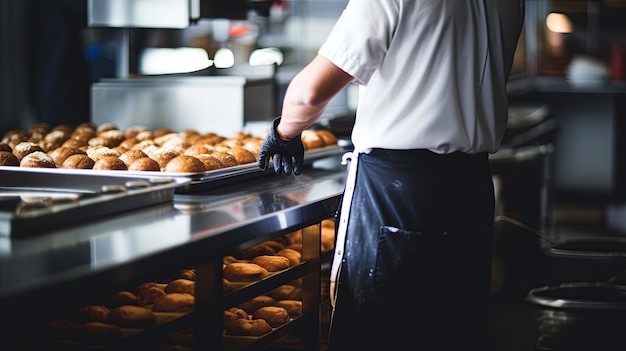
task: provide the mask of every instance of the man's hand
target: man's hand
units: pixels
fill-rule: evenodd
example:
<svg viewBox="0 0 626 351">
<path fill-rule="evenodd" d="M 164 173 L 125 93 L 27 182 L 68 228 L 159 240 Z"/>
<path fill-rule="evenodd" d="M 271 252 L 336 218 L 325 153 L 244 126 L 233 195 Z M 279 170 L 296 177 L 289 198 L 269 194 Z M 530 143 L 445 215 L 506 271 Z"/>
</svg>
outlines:
<svg viewBox="0 0 626 351">
<path fill-rule="evenodd" d="M 264 170 L 269 166 L 270 158 L 273 158 L 274 170 L 276 174 L 284 173 L 285 175 L 289 175 L 293 172 L 294 175 L 299 175 L 302 171 L 304 155 L 304 148 L 300 135 L 291 140 L 287 141 L 282 140 L 278 135 L 276 131 L 276 127 L 280 121 L 280 116 L 273 121 L 272 126 L 259 151 L 258 162 L 260 168 Z"/>
</svg>

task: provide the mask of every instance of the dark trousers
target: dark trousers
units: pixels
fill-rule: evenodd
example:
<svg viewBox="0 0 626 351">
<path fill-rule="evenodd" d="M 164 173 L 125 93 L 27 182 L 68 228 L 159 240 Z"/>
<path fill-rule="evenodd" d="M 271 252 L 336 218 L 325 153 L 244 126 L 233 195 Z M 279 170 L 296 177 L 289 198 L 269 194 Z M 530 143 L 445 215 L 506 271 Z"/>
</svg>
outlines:
<svg viewBox="0 0 626 351">
<path fill-rule="evenodd" d="M 459 153 L 440 155 L 424 150 L 374 150 L 369 154 L 360 154 L 347 231 L 347 237 L 340 275 L 336 303 L 332 318 L 328 350 L 485 350 L 490 285 L 494 206 L 493 186 L 487 153 L 472 155 Z"/>
</svg>

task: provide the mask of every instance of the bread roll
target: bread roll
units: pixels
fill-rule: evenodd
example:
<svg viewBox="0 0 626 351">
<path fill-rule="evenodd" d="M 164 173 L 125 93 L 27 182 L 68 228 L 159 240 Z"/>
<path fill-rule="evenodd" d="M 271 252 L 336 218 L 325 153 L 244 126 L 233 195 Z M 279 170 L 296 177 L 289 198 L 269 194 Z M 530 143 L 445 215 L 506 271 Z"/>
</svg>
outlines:
<svg viewBox="0 0 626 351">
<path fill-rule="evenodd" d="M 327 130 L 315 130 L 316 134 L 323 140 L 325 146 L 337 145 L 337 139 L 335 135 L 331 132 Z"/>
<path fill-rule="evenodd" d="M 171 160 L 182 154 L 177 151 L 172 149 L 162 148 L 158 147 L 158 148 L 145 152 L 147 153 L 149 157 L 153 159 L 159 163 L 161 169 L 164 169 Z"/>
<path fill-rule="evenodd" d="M 3 166 L 20 166 L 20 162 L 18 158 L 12 152 L 8 151 L 0 151 L 0 165 Z"/>
<path fill-rule="evenodd" d="M 248 282 L 258 280 L 266 276 L 268 272 L 263 268 L 258 265 L 253 263 L 241 262 L 235 262 L 227 265 L 223 270 L 223 277 L 232 282 Z"/>
<path fill-rule="evenodd" d="M 281 256 L 287 258 L 290 266 L 294 266 L 300 264 L 302 256 L 301 253 L 296 250 L 289 248 L 285 248 L 276 253 L 277 256 Z"/>
<path fill-rule="evenodd" d="M 281 326 L 289 322 L 290 318 L 289 314 L 285 308 L 277 306 L 266 306 L 258 309 L 252 314 L 252 319 L 262 319 L 268 322 L 271 327 L 276 328 Z"/>
<path fill-rule="evenodd" d="M 72 321 L 76 323 L 95 322 L 102 322 L 106 321 L 111 310 L 105 306 L 101 305 L 88 305 L 75 308 L 72 312 Z"/>
<path fill-rule="evenodd" d="M 128 170 L 131 171 L 160 171 L 160 165 L 154 160 L 148 157 L 144 157 L 135 160 L 129 165 L 128 166 Z"/>
<path fill-rule="evenodd" d="M 254 153 L 249 150 L 242 147 L 237 146 L 232 148 L 228 151 L 228 153 L 234 156 L 236 160 L 238 165 L 244 164 L 253 163 L 257 161 L 256 157 L 255 157 Z"/>
<path fill-rule="evenodd" d="M 300 300 L 291 300 L 287 299 L 289 300 L 283 300 L 277 301 L 276 306 L 283 307 L 288 313 L 290 317 L 294 318 L 299 316 L 302 315 L 302 301 Z"/>
<path fill-rule="evenodd" d="M 42 152 L 44 151 L 38 144 L 31 142 L 23 141 L 25 142 L 21 142 L 14 147 L 12 152 L 20 161 L 27 155 L 36 151 Z"/>
<path fill-rule="evenodd" d="M 110 308 L 113 308 L 125 305 L 141 305 L 136 295 L 131 292 L 126 290 L 122 290 L 117 292 L 114 294 L 107 297 L 104 301 L 104 305 Z"/>
<path fill-rule="evenodd" d="M 238 318 L 240 319 L 234 319 L 225 324 L 226 333 L 230 335 L 247 336 L 260 336 L 269 333 L 272 329 L 268 322 L 263 319 L 254 319 L 256 320 Z"/>
<path fill-rule="evenodd" d="M 224 168 L 224 166 L 222 162 L 216 157 L 210 154 L 201 154 L 199 155 L 194 155 L 204 164 L 206 172 L 207 171 L 209 171 Z"/>
<path fill-rule="evenodd" d="M 206 170 L 204 163 L 194 156 L 186 155 L 181 154 L 168 162 L 164 170 L 166 172 L 179 172 L 194 173 L 205 172 Z"/>
<path fill-rule="evenodd" d="M 68 157 L 63 163 L 60 167 L 67 169 L 92 169 L 95 164 L 95 161 L 85 154 L 76 154 Z"/>
<path fill-rule="evenodd" d="M 131 149 L 121 154 L 119 157 L 127 166 L 130 166 L 134 161 L 148 156 L 146 153 L 141 150 L 133 149 Z"/>
<path fill-rule="evenodd" d="M 264 295 L 259 295 L 238 305 L 239 308 L 243 309 L 247 313 L 251 315 L 258 309 L 262 307 L 270 306 L 274 306 L 277 300 L 270 296 Z"/>
<path fill-rule="evenodd" d="M 124 305 L 111 309 L 108 318 L 109 322 L 113 323 L 123 328 L 141 328 L 150 326 L 156 323 L 156 315 L 149 309 L 143 306 L 129 305 Z"/>
<path fill-rule="evenodd" d="M 252 262 L 264 268 L 270 272 L 276 272 L 287 268 L 290 266 L 290 262 L 288 258 L 282 256 L 266 255 L 261 255 L 263 256 L 258 256 L 253 259 Z"/>
<path fill-rule="evenodd" d="M 92 169 L 97 170 L 115 170 L 119 171 L 124 170 L 128 170 L 128 168 L 124 162 L 116 156 L 104 156 L 96 160 Z"/>
<path fill-rule="evenodd" d="M 153 304 L 156 299 L 161 296 L 166 294 L 163 287 L 155 283 L 147 283 L 139 286 L 137 290 L 137 297 L 140 303 L 144 305 L 148 305 Z"/>
<path fill-rule="evenodd" d="M 167 285 L 164 289 L 166 293 L 187 293 L 191 295 L 195 295 L 195 281 L 190 280 L 186 279 L 175 279 L 167 284 Z"/>
<path fill-rule="evenodd" d="M 56 164 L 55 164 L 53 159 L 44 152 L 42 151 L 36 151 L 26 155 L 21 159 L 20 164 L 21 167 L 42 168 L 56 168 Z"/>
<path fill-rule="evenodd" d="M 50 151 L 49 155 L 54 161 L 57 166 L 61 167 L 66 159 L 70 156 L 75 154 L 79 154 L 86 155 L 86 152 L 78 148 L 61 146 L 61 147 L 55 149 Z"/>
<path fill-rule="evenodd" d="M 301 135 L 301 139 L 304 146 L 305 150 L 308 150 L 318 148 L 325 146 L 324 141 L 321 137 L 317 135 L 317 133 L 311 130 L 304 130 Z"/>
<path fill-rule="evenodd" d="M 237 159 L 233 155 L 226 152 L 220 151 L 216 151 L 211 154 L 212 155 L 220 160 L 224 166 L 225 167 L 230 167 L 237 166 L 238 164 Z"/>
<path fill-rule="evenodd" d="M 152 307 L 152 311 L 159 312 L 187 312 L 193 310 L 195 305 L 195 299 L 193 295 L 185 293 L 169 293 L 156 298 Z"/>
</svg>

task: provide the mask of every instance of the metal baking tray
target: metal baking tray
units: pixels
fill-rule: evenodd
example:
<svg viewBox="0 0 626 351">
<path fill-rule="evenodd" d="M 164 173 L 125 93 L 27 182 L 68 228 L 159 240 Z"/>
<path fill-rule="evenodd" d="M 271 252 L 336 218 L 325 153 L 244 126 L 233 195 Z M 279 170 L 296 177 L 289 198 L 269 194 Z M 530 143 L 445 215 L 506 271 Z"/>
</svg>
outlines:
<svg viewBox="0 0 626 351">
<path fill-rule="evenodd" d="M 100 171 L 53 169 L 54 172 L 41 168 L 25 168 L 6 166 L 0 166 L 0 237 L 9 237 L 13 238 L 37 235 L 72 224 L 71 222 L 82 221 L 96 217 L 135 209 L 161 203 L 172 201 L 176 189 L 188 186 L 191 180 L 187 178 L 150 177 L 145 174 L 140 177 L 120 171 L 98 172 Z"/>
</svg>

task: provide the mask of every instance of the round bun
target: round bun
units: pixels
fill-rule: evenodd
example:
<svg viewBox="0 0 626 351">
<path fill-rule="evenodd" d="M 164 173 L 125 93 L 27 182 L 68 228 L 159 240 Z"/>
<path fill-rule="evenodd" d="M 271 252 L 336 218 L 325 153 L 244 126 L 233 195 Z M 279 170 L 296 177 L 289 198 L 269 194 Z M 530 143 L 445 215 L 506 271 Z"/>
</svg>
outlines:
<svg viewBox="0 0 626 351">
<path fill-rule="evenodd" d="M 128 168 L 124 162 L 118 157 L 114 156 L 104 156 L 95 161 L 93 168 L 95 170 L 128 170 Z"/>
<path fill-rule="evenodd" d="M 80 154 L 76 154 L 68 157 L 63 163 L 60 167 L 67 169 L 92 169 L 95 164 L 95 161 L 85 154 L 86 155 Z"/>
<path fill-rule="evenodd" d="M 141 150 L 133 149 L 131 149 L 121 154 L 119 157 L 127 166 L 130 166 L 134 161 L 148 156 L 146 153 Z"/>
<path fill-rule="evenodd" d="M 152 310 L 156 312 L 185 312 L 193 310 L 195 305 L 195 299 L 193 295 L 185 293 L 169 293 L 156 298 L 152 306 Z"/>
<path fill-rule="evenodd" d="M 274 306 L 277 300 L 272 297 L 265 295 L 259 295 L 238 305 L 239 308 L 243 309 L 247 313 L 251 315 L 258 309 L 262 307 L 270 306 Z"/>
<path fill-rule="evenodd" d="M 79 341 L 91 344 L 112 344 L 122 339 L 123 335 L 121 330 L 118 325 L 102 322 L 88 322 L 74 327 L 74 334 Z"/>
<path fill-rule="evenodd" d="M 240 308 L 236 307 L 233 306 L 226 310 L 227 311 L 234 314 L 237 318 L 249 319 L 249 317 L 248 313 L 244 310 Z"/>
<path fill-rule="evenodd" d="M 9 151 L 0 151 L 0 165 L 3 166 L 20 166 L 20 162 L 18 158 L 14 154 Z"/>
<path fill-rule="evenodd" d="M 143 306 L 129 305 L 124 305 L 111 309 L 108 317 L 108 321 L 117 325 L 123 328 L 141 328 L 150 326 L 156 323 L 156 315 L 149 309 Z"/>
<path fill-rule="evenodd" d="M 128 166 L 128 170 L 131 171 L 160 171 L 160 166 L 157 161 L 154 160 L 146 156 L 135 160 L 131 163 Z"/>
<path fill-rule="evenodd" d="M 284 284 L 268 292 L 267 295 L 277 300 L 281 300 L 300 299 L 301 297 L 301 289 L 293 285 L 289 284 Z"/>
<path fill-rule="evenodd" d="M 274 272 L 282 270 L 287 268 L 290 266 L 290 262 L 288 258 L 281 256 L 261 255 L 263 256 L 258 256 L 253 259 L 252 262 L 264 268 L 270 272 Z"/>
<path fill-rule="evenodd" d="M 130 291 L 122 290 L 124 291 L 119 291 L 112 295 L 107 297 L 104 301 L 105 305 L 110 308 L 113 308 L 125 305 L 141 305 L 136 295 Z"/>
<path fill-rule="evenodd" d="M 236 256 L 241 259 L 246 260 L 251 260 L 255 257 L 263 255 L 274 255 L 276 252 L 274 248 L 270 245 L 265 243 L 260 243 L 262 244 L 255 245 L 251 247 L 241 250 Z"/>
<path fill-rule="evenodd" d="M 35 151 L 25 156 L 21 159 L 20 164 L 21 167 L 42 168 L 56 168 L 56 164 L 55 164 L 53 159 L 44 152 L 42 151 Z"/>
<path fill-rule="evenodd" d="M 186 172 L 190 173 L 205 172 L 206 170 L 204 163 L 197 158 L 193 156 L 187 155 L 180 155 L 168 162 L 164 170 L 166 172 Z"/>
<path fill-rule="evenodd" d="M 237 159 L 232 154 L 222 151 L 216 151 L 211 154 L 212 155 L 220 160 L 224 166 L 225 167 L 230 167 L 237 166 L 238 164 Z"/>
<path fill-rule="evenodd" d="M 224 168 L 224 166 L 222 162 L 216 157 L 210 154 L 202 154 L 194 156 L 197 158 L 204 164 L 206 172 L 207 171 L 209 171 Z"/>
<path fill-rule="evenodd" d="M 244 319 L 240 318 L 228 321 L 225 325 L 226 333 L 231 335 L 246 336 L 260 336 L 269 333 L 272 329 L 268 322 L 263 319 Z"/>
<path fill-rule="evenodd" d="M 252 319 L 262 319 L 268 322 L 272 328 L 276 328 L 281 326 L 289 322 L 290 318 L 288 311 L 285 308 L 277 306 L 266 306 L 258 309 L 252 314 Z"/>
<path fill-rule="evenodd" d="M 236 160 L 239 165 L 244 164 L 253 163 L 257 161 L 256 157 L 255 157 L 254 153 L 249 150 L 242 147 L 233 147 L 227 152 L 234 156 Z"/>
<path fill-rule="evenodd" d="M 87 155 L 87 153 L 81 149 L 73 147 L 68 147 L 62 146 L 49 152 L 49 156 L 53 159 L 56 165 L 60 167 L 62 166 L 64 162 L 69 156 L 77 154 Z"/>
<path fill-rule="evenodd" d="M 147 152 L 149 157 L 157 161 L 163 170 L 171 160 L 182 154 L 180 152 L 172 149 L 158 147 Z M 138 144 L 139 145 L 142 143 Z"/>
<path fill-rule="evenodd" d="M 167 285 L 164 289 L 166 293 L 187 293 L 191 295 L 195 295 L 195 283 L 193 280 L 183 279 L 175 279 L 167 284 Z"/>
<path fill-rule="evenodd" d="M 241 262 L 236 262 L 229 264 L 223 268 L 223 277 L 232 282 L 246 282 L 258 280 L 262 278 L 267 275 L 267 270 L 258 265 L 253 263 Z"/>
<path fill-rule="evenodd" d="M 337 139 L 335 135 L 331 132 L 327 130 L 315 130 L 316 134 L 324 141 L 324 145 L 326 146 L 335 145 L 337 144 Z"/>
<path fill-rule="evenodd" d="M 281 300 L 276 303 L 276 306 L 282 307 L 287 311 L 290 316 L 290 317 L 294 318 L 299 316 L 302 315 L 302 301 L 300 300 L 292 300 L 289 299 L 285 300 Z"/>
<path fill-rule="evenodd" d="M 20 161 L 27 155 L 36 151 L 42 152 L 44 151 L 42 147 L 35 143 L 31 142 L 24 141 L 16 145 L 13 149 L 13 153 Z"/>
<path fill-rule="evenodd" d="M 302 255 L 301 254 L 301 253 L 296 250 L 289 248 L 285 248 L 278 251 L 275 255 L 284 257 L 288 259 L 290 266 L 296 266 L 294 265 L 300 264 Z"/>
</svg>

